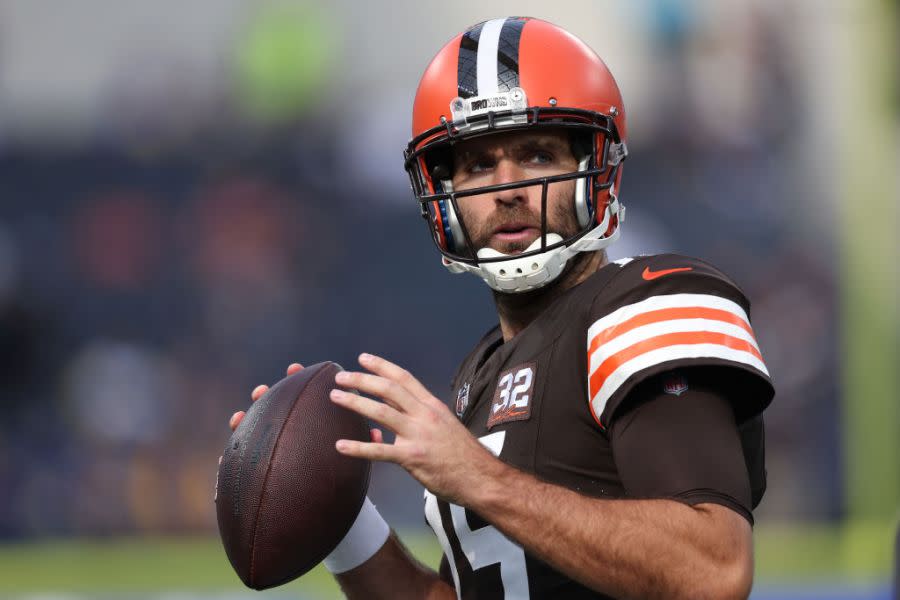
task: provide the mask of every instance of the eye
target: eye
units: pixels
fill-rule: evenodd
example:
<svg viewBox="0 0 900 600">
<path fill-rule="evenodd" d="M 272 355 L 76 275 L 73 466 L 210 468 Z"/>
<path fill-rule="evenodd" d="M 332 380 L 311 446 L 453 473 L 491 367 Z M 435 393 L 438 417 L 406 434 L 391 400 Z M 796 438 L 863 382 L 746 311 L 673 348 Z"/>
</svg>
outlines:
<svg viewBox="0 0 900 600">
<path fill-rule="evenodd" d="M 554 162 L 554 158 L 553 154 L 547 151 L 541 150 L 536 150 L 528 155 L 528 162 L 534 164 L 550 164 Z"/>
<path fill-rule="evenodd" d="M 480 157 L 471 161 L 467 164 L 466 171 L 470 173 L 479 173 L 490 169 L 494 167 L 494 161 L 488 157 Z"/>
</svg>

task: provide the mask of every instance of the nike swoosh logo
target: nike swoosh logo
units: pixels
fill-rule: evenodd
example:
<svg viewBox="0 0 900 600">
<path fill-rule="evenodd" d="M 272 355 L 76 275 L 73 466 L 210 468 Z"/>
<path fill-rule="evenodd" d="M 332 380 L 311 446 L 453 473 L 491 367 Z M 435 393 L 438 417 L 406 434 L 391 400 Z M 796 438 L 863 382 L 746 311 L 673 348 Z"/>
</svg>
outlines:
<svg viewBox="0 0 900 600">
<path fill-rule="evenodd" d="M 661 271 L 651 271 L 647 266 L 642 273 L 643 279 L 648 280 L 653 280 L 666 275 L 678 272 L 692 271 L 693 269 L 690 267 L 684 267 L 660 270 Z"/>
</svg>

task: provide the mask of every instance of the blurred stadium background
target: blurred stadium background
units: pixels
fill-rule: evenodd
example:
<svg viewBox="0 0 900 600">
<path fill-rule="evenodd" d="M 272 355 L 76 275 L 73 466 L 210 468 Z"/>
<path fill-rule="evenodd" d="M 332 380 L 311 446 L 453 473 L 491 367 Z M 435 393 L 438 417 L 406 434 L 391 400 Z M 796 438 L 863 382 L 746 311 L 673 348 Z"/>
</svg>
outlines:
<svg viewBox="0 0 900 600">
<path fill-rule="evenodd" d="M 498 0 L 285 2 L 238 0 L 0 0 L 0 551 L 0 598 L 252 598 L 229 568 L 216 536 L 212 490 L 230 413 L 245 406 L 252 386 L 279 379 L 289 361 L 335 360 L 349 366 L 360 350 L 384 352 L 445 394 L 454 367 L 495 318 L 487 289 L 472 277 L 451 277 L 440 266 L 401 166 L 412 98 L 421 70 L 444 42 L 471 23 L 505 14 L 528 14 L 554 21 L 582 37 L 605 58 L 623 86 L 632 138 L 622 197 L 629 210 L 622 241 L 611 248 L 614 257 L 668 250 L 706 257 L 737 278 L 754 302 L 753 320 L 780 394 L 767 415 L 769 490 L 757 515 L 757 599 L 890 598 L 900 490 L 900 358 L 898 162 L 898 2 L 882 0 L 579 0 L 562 3 Z M 400 469 L 378 466 L 370 493 L 393 526 L 433 565 L 440 556 L 423 523 L 420 488 Z M 265 597 L 331 599 L 339 594 L 327 574 L 317 571 Z"/>
</svg>

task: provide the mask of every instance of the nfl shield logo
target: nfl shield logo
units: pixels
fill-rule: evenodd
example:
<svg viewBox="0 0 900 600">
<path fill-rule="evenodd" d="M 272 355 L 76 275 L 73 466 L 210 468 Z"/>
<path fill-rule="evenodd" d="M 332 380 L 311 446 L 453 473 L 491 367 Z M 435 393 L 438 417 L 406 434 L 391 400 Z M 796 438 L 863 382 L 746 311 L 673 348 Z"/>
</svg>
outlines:
<svg viewBox="0 0 900 600">
<path fill-rule="evenodd" d="M 689 388 L 686 379 L 681 375 L 677 373 L 671 373 L 664 381 L 664 392 L 670 394 L 678 396 Z"/>
<path fill-rule="evenodd" d="M 456 413 L 458 417 L 461 417 L 468 405 L 470 384 L 466 381 L 460 389 L 459 389 L 456 401 Z"/>
</svg>

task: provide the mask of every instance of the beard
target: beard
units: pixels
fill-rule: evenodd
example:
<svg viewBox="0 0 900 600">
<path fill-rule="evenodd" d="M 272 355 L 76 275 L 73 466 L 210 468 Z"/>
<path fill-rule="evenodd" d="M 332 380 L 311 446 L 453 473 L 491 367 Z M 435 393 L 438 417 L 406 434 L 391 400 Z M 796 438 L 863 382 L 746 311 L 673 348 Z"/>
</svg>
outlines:
<svg viewBox="0 0 900 600">
<path fill-rule="evenodd" d="M 504 254 L 520 254 L 541 235 L 541 217 L 539 212 L 534 212 L 523 203 L 514 204 L 502 204 L 481 223 L 473 224 L 470 235 L 475 251 L 488 247 Z M 576 217 L 572 202 L 548 202 L 547 233 L 557 233 L 564 239 L 574 236 L 581 230 Z M 509 241 L 493 239 L 494 233 L 503 225 L 512 222 L 535 228 L 536 234 L 523 240 Z"/>
</svg>

